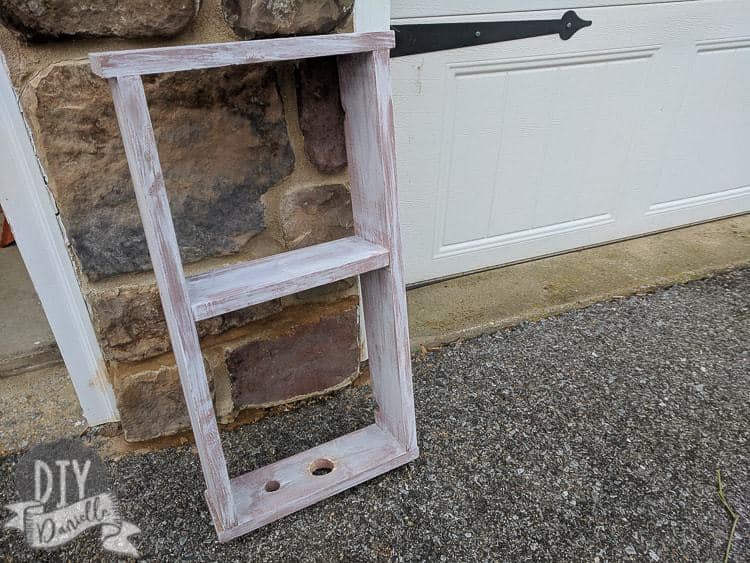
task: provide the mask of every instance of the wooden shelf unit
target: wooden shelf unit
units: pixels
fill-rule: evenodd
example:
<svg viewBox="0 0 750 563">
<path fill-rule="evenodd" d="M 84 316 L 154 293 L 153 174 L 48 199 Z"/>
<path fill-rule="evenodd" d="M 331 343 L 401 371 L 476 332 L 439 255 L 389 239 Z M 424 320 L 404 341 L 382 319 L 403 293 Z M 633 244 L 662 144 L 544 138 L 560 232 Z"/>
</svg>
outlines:
<svg viewBox="0 0 750 563">
<path fill-rule="evenodd" d="M 391 31 L 274 39 L 99 53 L 89 55 L 93 72 L 109 81 L 137 200 L 206 485 L 205 494 L 220 542 L 229 540 L 415 459 L 418 455 L 412 387 L 409 340 L 398 215 L 389 58 L 395 40 Z M 190 277 L 184 274 L 141 76 L 147 74 L 289 60 L 338 55 L 341 100 L 346 113 L 345 125 L 355 236 L 276 255 Z M 195 325 L 197 321 L 352 276 L 359 274 L 373 391 L 377 405 L 375 424 L 231 480 L 228 473 Z"/>
</svg>

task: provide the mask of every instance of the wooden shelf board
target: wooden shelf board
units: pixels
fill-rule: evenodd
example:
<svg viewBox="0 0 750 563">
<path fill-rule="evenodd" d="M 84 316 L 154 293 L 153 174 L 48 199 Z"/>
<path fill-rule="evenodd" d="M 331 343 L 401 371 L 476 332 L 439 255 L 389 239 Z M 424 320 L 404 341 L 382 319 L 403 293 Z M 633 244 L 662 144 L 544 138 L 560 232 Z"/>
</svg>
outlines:
<svg viewBox="0 0 750 563">
<path fill-rule="evenodd" d="M 374 424 L 285 459 L 232 479 L 231 485 L 238 521 L 236 526 L 225 530 L 216 528 L 220 542 L 225 542 L 258 528 L 409 462 L 418 457 L 418 450 L 405 450 L 389 432 Z M 314 475 L 311 471 L 318 464 L 328 465 L 320 460 L 329 461 L 333 469 L 325 475 Z"/>
<path fill-rule="evenodd" d="M 106 78 L 221 67 L 234 65 L 263 63 L 317 57 L 352 54 L 380 49 L 391 49 L 396 45 L 393 31 L 379 31 L 279 38 L 245 41 L 100 52 L 88 54 L 92 70 L 96 75 Z"/>
<path fill-rule="evenodd" d="M 389 250 L 356 237 L 348 237 L 333 241 L 295 250 L 208 272 L 187 278 L 188 294 L 195 320 L 201 320 L 350 277 L 387 266 L 389 262 Z"/>
</svg>

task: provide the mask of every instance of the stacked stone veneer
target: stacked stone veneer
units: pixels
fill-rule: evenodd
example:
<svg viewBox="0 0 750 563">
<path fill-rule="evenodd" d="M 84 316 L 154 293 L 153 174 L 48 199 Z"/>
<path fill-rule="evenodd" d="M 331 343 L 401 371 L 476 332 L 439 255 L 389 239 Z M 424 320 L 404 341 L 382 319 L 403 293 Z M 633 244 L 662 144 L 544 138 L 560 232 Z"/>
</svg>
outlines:
<svg viewBox="0 0 750 563">
<path fill-rule="evenodd" d="M 233 0 L 196 2 L 191 0 L 78 1 L 74 0 L 0 0 L 0 45 L 8 61 L 69 246 L 115 391 L 127 440 L 144 440 L 185 430 L 189 424 L 122 145 L 107 83 L 91 74 L 85 56 L 93 51 L 349 30 L 353 0 Z M 351 235 L 352 223 L 341 112 L 334 59 L 317 59 L 297 63 L 214 69 L 143 77 L 182 257 L 188 274 Z M 221 421 L 230 422 L 241 409 L 273 406 L 337 389 L 351 382 L 359 370 L 357 298 L 353 282 L 342 282 L 199 322 L 206 366 Z"/>
</svg>

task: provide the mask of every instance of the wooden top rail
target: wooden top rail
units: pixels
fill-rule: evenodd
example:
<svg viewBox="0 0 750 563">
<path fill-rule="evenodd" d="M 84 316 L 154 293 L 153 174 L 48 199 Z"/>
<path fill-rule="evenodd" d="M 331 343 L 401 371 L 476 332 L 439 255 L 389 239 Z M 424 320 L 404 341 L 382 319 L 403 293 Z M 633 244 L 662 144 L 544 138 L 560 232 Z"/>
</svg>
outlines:
<svg viewBox="0 0 750 563">
<path fill-rule="evenodd" d="M 150 74 L 237 65 L 261 63 L 357 53 L 383 49 L 391 49 L 396 45 L 393 31 L 370 32 L 305 36 L 183 46 L 102 52 L 88 54 L 94 74 L 106 78 Z"/>
</svg>

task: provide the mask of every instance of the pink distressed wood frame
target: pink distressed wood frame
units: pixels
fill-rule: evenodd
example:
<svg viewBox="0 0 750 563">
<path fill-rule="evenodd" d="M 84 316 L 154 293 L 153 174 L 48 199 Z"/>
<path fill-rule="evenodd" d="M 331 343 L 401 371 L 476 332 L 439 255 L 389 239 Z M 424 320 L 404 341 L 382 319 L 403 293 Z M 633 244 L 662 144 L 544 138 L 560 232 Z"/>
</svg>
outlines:
<svg viewBox="0 0 750 563">
<path fill-rule="evenodd" d="M 394 137 L 388 50 L 394 46 L 393 32 L 370 32 L 252 41 L 90 54 L 93 72 L 109 80 L 139 208 L 207 488 L 205 494 L 219 540 L 225 542 L 408 462 L 418 457 L 396 186 Z M 186 278 L 183 270 L 142 81 L 143 74 L 338 55 L 341 97 L 346 113 L 345 126 L 355 228 L 354 236 Z M 246 474 L 229 479 L 195 324 L 199 320 L 359 274 L 360 278 L 373 389 L 378 408 L 373 425 Z M 333 469 L 325 475 L 317 475 L 319 468 Z"/>
</svg>

